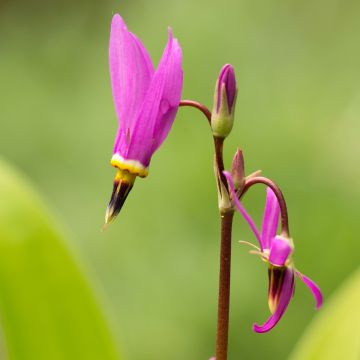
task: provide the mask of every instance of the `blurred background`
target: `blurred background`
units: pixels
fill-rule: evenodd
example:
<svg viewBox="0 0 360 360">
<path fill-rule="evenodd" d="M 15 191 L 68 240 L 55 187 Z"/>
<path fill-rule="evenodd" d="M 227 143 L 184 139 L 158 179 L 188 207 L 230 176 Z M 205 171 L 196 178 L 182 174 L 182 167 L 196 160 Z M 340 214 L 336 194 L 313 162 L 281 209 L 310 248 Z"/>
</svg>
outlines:
<svg viewBox="0 0 360 360">
<path fill-rule="evenodd" d="M 108 66 L 108 42 L 111 17 L 116 11 L 122 15 L 131 31 L 139 35 L 156 65 L 167 41 L 167 26 L 171 26 L 183 49 L 184 86 L 183 98 L 198 100 L 211 108 L 214 85 L 221 66 L 228 62 L 234 65 L 239 86 L 235 126 L 225 145 L 225 162 L 229 165 L 237 146 L 243 149 L 248 173 L 260 169 L 281 186 L 288 202 L 291 232 L 296 246 L 295 262 L 298 268 L 321 286 L 326 301 L 336 289 L 358 266 L 360 245 L 356 231 L 359 222 L 360 86 L 360 3 L 354 0 L 278 1 L 274 2 L 225 0 L 221 2 L 197 1 L 90 1 L 0 0 L 0 153 L 3 158 L 26 174 L 41 194 L 68 236 L 68 245 L 80 260 L 97 295 L 102 301 L 124 358 L 138 360 L 173 359 L 207 359 L 214 354 L 217 304 L 219 233 L 216 189 L 212 171 L 213 147 L 206 119 L 192 108 L 181 108 L 169 137 L 153 158 L 148 179 L 138 179 L 117 221 L 104 232 L 100 232 L 115 172 L 110 163 L 117 124 L 111 93 Z M 315 314 L 313 298 L 300 281 L 294 298 L 280 324 L 268 334 L 260 335 L 252 332 L 252 322 L 262 323 L 268 318 L 266 265 L 248 253 L 238 240 L 255 241 L 239 215 L 234 223 L 229 359 L 286 359 Z M 247 193 L 243 203 L 257 221 L 261 221 L 265 190 L 261 187 Z"/>
</svg>

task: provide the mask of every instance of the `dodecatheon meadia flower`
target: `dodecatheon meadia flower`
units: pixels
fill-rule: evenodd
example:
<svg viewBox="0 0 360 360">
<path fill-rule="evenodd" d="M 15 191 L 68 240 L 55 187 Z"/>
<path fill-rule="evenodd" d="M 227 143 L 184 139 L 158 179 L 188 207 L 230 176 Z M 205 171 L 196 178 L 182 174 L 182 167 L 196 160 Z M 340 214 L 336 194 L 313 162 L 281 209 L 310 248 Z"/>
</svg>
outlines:
<svg viewBox="0 0 360 360">
<path fill-rule="evenodd" d="M 234 114 L 237 92 L 237 87 L 234 69 L 232 65 L 227 64 L 222 67 L 215 86 L 213 109 L 211 119 L 211 127 L 214 136 L 224 138 L 228 136 L 232 129 L 234 120 Z"/>
<path fill-rule="evenodd" d="M 181 48 L 169 29 L 168 41 L 157 69 L 155 71 L 149 55 L 140 40 L 128 30 L 125 23 L 119 14 L 115 14 L 112 19 L 109 50 L 109 59 L 112 90 L 117 118 L 119 124 L 111 163 L 117 170 L 114 182 L 112 196 L 106 212 L 105 223 L 111 222 L 119 212 L 125 201 L 137 176 L 147 177 L 151 157 L 165 139 L 169 132 L 175 118 L 180 101 L 183 82 L 183 77 L 181 61 L 182 57 Z"/>
<path fill-rule="evenodd" d="M 276 235 L 279 219 L 280 209 L 278 199 L 271 189 L 267 188 L 266 200 L 261 232 L 260 233 L 251 217 L 249 216 L 239 200 L 236 194 L 232 177 L 229 172 L 224 171 L 224 174 L 227 179 L 232 200 L 238 210 L 250 226 L 259 243 L 259 248 L 252 244 L 249 244 L 257 249 L 251 252 L 260 256 L 262 260 L 268 263 L 269 286 L 268 293 L 268 301 L 270 310 L 272 314 L 266 322 L 261 326 L 254 324 L 254 331 L 260 333 L 268 332 L 276 325 L 283 315 L 294 293 L 295 285 L 295 276 L 301 279 L 314 295 L 317 310 L 321 307 L 323 298 L 319 287 L 310 279 L 298 271 L 294 266 L 292 256 L 294 248 L 292 240 L 284 235 Z"/>
</svg>

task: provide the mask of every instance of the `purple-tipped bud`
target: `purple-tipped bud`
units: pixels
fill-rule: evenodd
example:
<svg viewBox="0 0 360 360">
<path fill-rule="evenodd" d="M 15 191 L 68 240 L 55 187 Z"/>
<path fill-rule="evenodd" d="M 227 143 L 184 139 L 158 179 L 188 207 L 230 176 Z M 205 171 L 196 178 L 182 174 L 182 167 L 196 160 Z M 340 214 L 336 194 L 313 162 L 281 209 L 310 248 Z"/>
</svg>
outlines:
<svg viewBox="0 0 360 360">
<path fill-rule="evenodd" d="M 235 154 L 232 162 L 231 173 L 234 183 L 235 190 L 241 189 L 244 184 L 245 179 L 244 160 L 243 154 L 241 149 L 239 148 L 238 148 Z"/>
<path fill-rule="evenodd" d="M 216 84 L 214 98 L 214 103 L 212 115 L 211 124 L 214 136 L 223 138 L 227 137 L 231 130 L 233 125 L 235 105 L 237 92 L 237 88 L 234 69 L 231 64 L 225 64 L 221 70 Z"/>
<path fill-rule="evenodd" d="M 220 72 L 217 85 L 218 98 L 217 101 L 217 110 L 219 113 L 221 98 L 221 92 L 222 86 L 225 86 L 227 104 L 229 109 L 232 109 L 233 104 L 235 99 L 236 91 L 236 84 L 235 73 L 233 68 L 231 64 L 228 64 L 224 65 Z"/>
</svg>

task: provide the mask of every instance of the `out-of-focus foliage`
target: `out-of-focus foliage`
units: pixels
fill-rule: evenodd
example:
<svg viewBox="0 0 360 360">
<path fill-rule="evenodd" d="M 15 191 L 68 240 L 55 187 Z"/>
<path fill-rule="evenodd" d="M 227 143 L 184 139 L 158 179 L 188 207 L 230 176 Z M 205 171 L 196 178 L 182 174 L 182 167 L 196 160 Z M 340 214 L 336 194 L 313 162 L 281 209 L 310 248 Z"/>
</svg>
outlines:
<svg viewBox="0 0 360 360">
<path fill-rule="evenodd" d="M 360 355 L 360 342 L 359 331 L 354 331 L 354 329 L 360 322 L 360 312 L 359 308 L 360 300 L 360 270 L 358 270 L 336 293 L 321 314 L 317 316 L 309 327 L 294 351 L 291 360 L 317 360 L 321 359 L 332 360 L 344 359 L 351 360 L 358 360 Z"/>
<path fill-rule="evenodd" d="M 0 160 L 0 307 L 1 321 L 8 358 L 14 360 L 52 360 L 75 359 L 112 360 L 119 359 L 111 332 L 98 303 L 75 259 L 71 255 L 55 228 L 49 215 L 31 188 L 15 173 Z"/>
<path fill-rule="evenodd" d="M 131 30 L 140 37 L 157 64 L 167 39 L 167 26 L 171 26 L 183 49 L 184 67 L 184 97 L 201 101 L 211 107 L 215 82 L 222 64 L 229 62 L 235 67 L 239 89 L 233 129 L 224 148 L 227 168 L 238 145 L 243 149 L 248 173 L 261 168 L 266 176 L 273 178 L 283 189 L 289 209 L 291 235 L 295 241 L 295 265 L 320 285 L 326 299 L 359 264 L 360 243 L 358 239 L 360 192 L 359 140 L 360 126 L 360 2 L 356 0 L 269 1 L 251 0 L 198 1 L 188 0 L 116 0 L 93 1 L 5 0 L 0 3 L 0 153 L 31 178 L 71 234 L 70 240 L 91 272 L 91 282 L 105 293 L 107 309 L 116 329 L 116 338 L 131 360 L 193 360 L 206 359 L 213 355 L 215 339 L 219 250 L 219 231 L 216 188 L 212 173 L 213 152 L 211 135 L 206 120 L 193 109 L 181 108 L 169 137 L 152 159 L 149 178 L 137 180 L 118 219 L 104 234 L 100 232 L 115 173 L 109 164 L 117 125 L 111 94 L 108 66 L 108 41 L 111 16 L 116 11 L 120 12 Z M 304 285 L 298 282 L 295 296 L 281 322 L 271 333 L 260 335 L 251 332 L 253 322 L 261 322 L 268 318 L 266 265 L 248 253 L 236 240 L 255 240 L 240 217 L 235 217 L 234 230 L 229 360 L 285 359 L 315 314 L 312 297 Z M 244 199 L 244 204 L 257 222 L 261 221 L 265 190 L 251 190 Z"/>
</svg>

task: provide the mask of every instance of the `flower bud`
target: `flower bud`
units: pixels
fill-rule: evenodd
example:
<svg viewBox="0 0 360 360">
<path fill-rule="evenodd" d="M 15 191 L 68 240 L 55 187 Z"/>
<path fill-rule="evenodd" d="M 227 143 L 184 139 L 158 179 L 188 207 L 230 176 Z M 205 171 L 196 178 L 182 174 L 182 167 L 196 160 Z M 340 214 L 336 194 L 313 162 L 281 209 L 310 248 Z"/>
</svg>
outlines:
<svg viewBox="0 0 360 360">
<path fill-rule="evenodd" d="M 236 191 L 240 189 L 241 189 L 244 184 L 245 179 L 244 160 L 242 150 L 238 148 L 235 154 L 232 162 L 231 173 L 234 182 L 234 186 Z"/>
<path fill-rule="evenodd" d="M 228 136 L 233 126 L 234 114 L 237 90 L 235 75 L 232 65 L 226 63 L 221 70 L 216 84 L 214 96 L 214 103 L 211 121 L 211 125 L 214 136 L 224 138 Z"/>
</svg>

